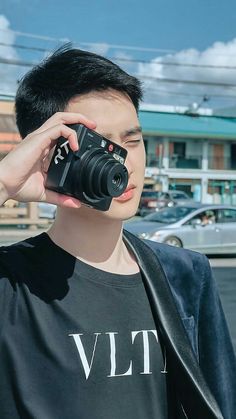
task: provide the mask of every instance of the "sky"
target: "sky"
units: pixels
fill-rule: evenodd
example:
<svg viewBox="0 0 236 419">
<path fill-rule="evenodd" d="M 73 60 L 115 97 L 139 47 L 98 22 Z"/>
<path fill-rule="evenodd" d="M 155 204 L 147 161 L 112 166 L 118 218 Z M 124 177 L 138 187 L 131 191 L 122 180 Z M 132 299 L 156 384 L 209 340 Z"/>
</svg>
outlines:
<svg viewBox="0 0 236 419">
<path fill-rule="evenodd" d="M 19 78 L 30 69 L 29 65 L 13 65 L 13 63 L 38 63 L 48 53 L 67 40 L 79 47 L 103 54 L 117 62 L 122 68 L 139 77 L 143 81 L 146 103 L 192 106 L 203 106 L 215 108 L 236 106 L 236 4 L 235 0 L 216 1 L 210 0 L 128 0 L 66 0 L 1 0 L 0 5 L 0 94 L 14 94 Z M 41 51 L 30 49 L 25 48 L 37 48 Z"/>
</svg>

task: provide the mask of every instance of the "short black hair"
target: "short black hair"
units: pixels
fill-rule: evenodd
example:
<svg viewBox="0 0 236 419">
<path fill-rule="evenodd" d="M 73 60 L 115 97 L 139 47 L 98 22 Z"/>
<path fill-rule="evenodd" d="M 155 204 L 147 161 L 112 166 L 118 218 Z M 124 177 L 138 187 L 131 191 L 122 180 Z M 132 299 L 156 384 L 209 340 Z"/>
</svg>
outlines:
<svg viewBox="0 0 236 419">
<path fill-rule="evenodd" d="M 51 55 L 27 73 L 20 82 L 17 92 L 15 104 L 16 118 L 17 125 L 22 138 L 39 127 L 51 116 L 55 113 L 60 111 L 64 111 L 69 101 L 74 97 L 78 95 L 89 93 L 93 91 L 104 91 L 109 89 L 113 89 L 128 95 L 138 112 L 139 103 L 142 97 L 142 90 L 140 81 L 135 77 L 128 74 L 117 65 L 106 58 L 90 52 L 74 48 L 67 44 L 57 50 Z"/>
</svg>

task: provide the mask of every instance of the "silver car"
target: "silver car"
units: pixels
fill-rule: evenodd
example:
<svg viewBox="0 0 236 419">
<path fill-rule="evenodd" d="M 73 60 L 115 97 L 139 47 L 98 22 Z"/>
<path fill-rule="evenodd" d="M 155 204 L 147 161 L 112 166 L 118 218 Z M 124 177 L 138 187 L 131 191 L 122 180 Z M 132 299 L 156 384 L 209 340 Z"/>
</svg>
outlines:
<svg viewBox="0 0 236 419">
<path fill-rule="evenodd" d="M 124 224 L 126 229 L 141 238 L 169 244 L 178 247 L 182 247 L 208 254 L 236 254 L 236 206 L 214 205 L 196 204 L 182 205 L 169 208 L 165 208 L 157 212 L 148 215 L 139 221 L 128 222 Z"/>
</svg>

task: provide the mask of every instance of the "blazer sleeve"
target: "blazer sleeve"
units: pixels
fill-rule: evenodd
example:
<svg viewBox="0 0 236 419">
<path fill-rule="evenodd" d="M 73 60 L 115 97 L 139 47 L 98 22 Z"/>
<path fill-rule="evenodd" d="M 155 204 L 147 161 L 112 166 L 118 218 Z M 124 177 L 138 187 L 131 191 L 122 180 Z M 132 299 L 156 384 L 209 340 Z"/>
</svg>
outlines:
<svg viewBox="0 0 236 419">
<path fill-rule="evenodd" d="M 204 268 L 199 310 L 198 338 L 199 350 L 199 363 L 206 380 L 220 406 L 225 419 L 236 419 L 236 361 L 233 348 L 225 318 L 217 290 L 216 284 L 212 275 L 212 271 L 208 259 L 203 255 L 203 264 Z"/>
</svg>

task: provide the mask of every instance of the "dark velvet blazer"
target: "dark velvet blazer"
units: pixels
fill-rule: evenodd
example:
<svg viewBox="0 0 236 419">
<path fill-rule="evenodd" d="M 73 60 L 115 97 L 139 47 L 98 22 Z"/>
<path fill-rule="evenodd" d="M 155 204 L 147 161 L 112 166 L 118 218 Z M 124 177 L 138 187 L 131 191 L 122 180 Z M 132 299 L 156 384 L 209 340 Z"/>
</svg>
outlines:
<svg viewBox="0 0 236 419">
<path fill-rule="evenodd" d="M 170 419 L 184 418 L 195 419 L 236 419 L 236 361 L 228 330 L 208 260 L 205 256 L 199 253 L 149 241 L 143 241 L 124 230 L 124 239 L 138 260 L 144 283 L 160 338 L 164 357 L 166 362 L 169 415 Z"/>
</svg>

